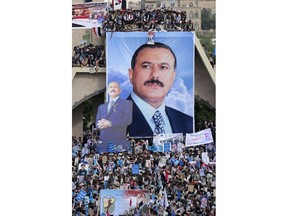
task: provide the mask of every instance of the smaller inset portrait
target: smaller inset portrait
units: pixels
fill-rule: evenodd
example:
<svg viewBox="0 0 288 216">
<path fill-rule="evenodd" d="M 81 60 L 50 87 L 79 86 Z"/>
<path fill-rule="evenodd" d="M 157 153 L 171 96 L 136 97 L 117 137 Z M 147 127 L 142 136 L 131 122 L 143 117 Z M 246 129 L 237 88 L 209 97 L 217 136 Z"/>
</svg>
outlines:
<svg viewBox="0 0 288 216">
<path fill-rule="evenodd" d="M 116 152 L 129 151 L 131 148 L 129 140 L 127 138 L 127 126 L 131 124 L 132 120 L 132 108 L 133 106 L 132 101 L 120 98 L 121 89 L 119 83 L 115 82 L 110 82 L 108 86 L 107 90 L 109 97 L 109 101 L 105 103 L 100 105 L 98 108 L 96 119 L 96 126 L 100 133 L 99 138 L 100 138 L 100 142 L 97 147 L 99 153 L 100 152 Z"/>
</svg>

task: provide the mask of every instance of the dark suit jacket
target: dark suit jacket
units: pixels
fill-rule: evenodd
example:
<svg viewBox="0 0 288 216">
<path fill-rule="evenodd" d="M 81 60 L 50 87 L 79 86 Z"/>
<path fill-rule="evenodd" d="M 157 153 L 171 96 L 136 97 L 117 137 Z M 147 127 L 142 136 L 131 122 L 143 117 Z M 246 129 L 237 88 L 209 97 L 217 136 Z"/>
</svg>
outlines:
<svg viewBox="0 0 288 216">
<path fill-rule="evenodd" d="M 130 142 L 127 141 L 127 127 L 132 121 L 132 108 L 133 106 L 131 101 L 118 98 L 114 105 L 116 109 L 111 108 L 111 109 L 108 115 L 107 112 L 108 103 L 105 103 L 99 106 L 98 108 L 96 120 L 96 125 L 98 121 L 98 120 L 103 119 L 101 118 L 111 121 L 112 125 L 112 127 L 110 127 L 100 130 L 100 135 L 99 137 L 102 142 L 102 146 L 108 147 L 107 146 L 108 143 L 114 143 L 115 146 L 122 145 L 126 145 Z"/>
<path fill-rule="evenodd" d="M 133 110 L 132 123 L 128 126 L 127 131 L 129 133 L 129 137 L 153 137 L 153 132 L 150 127 L 144 116 L 139 108 L 133 100 L 130 95 L 127 99 L 133 101 Z M 181 112 L 170 107 L 166 106 L 165 111 L 169 119 L 173 134 L 174 133 L 185 133 L 193 133 L 193 119 L 192 117 Z"/>
</svg>

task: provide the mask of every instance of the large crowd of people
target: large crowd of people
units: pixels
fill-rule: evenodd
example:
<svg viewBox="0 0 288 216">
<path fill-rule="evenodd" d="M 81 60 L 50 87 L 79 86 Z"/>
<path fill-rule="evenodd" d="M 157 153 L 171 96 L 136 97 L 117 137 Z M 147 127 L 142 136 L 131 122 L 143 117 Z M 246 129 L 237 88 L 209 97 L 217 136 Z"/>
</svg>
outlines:
<svg viewBox="0 0 288 216">
<path fill-rule="evenodd" d="M 135 189 L 148 190 L 150 194 L 150 199 L 148 203 L 149 214 L 143 213 L 140 206 L 131 211 L 126 213 L 127 216 L 153 215 L 174 216 L 178 215 L 195 216 L 216 216 L 216 160 L 215 123 L 206 120 L 202 125 L 196 125 L 196 131 L 210 128 L 214 139 L 214 143 L 186 148 L 185 145 L 175 151 L 165 152 L 151 151 L 152 139 L 130 139 L 131 149 L 118 153 L 105 152 L 99 153 L 98 149 L 99 139 L 97 131 L 92 129 L 84 133 L 83 140 L 72 136 L 72 216 L 98 216 L 100 207 L 100 190 L 107 189 L 116 189 L 131 190 Z M 150 10 L 146 9 L 108 10 L 105 19 L 102 24 L 102 32 L 111 31 L 194 31 L 192 20 L 187 21 L 187 12 L 164 7 L 156 10 Z M 74 47 L 72 66 L 89 67 L 106 67 L 104 46 L 100 46 L 84 43 Z M 139 174 L 132 174 L 132 164 L 137 164 L 139 168 Z M 203 160 L 203 153 L 209 157 L 209 163 Z M 79 195 L 84 191 L 85 195 L 79 200 Z"/>
<path fill-rule="evenodd" d="M 106 14 L 106 18 L 103 23 L 102 27 L 104 32 L 107 31 L 147 31 L 151 30 L 158 31 L 194 31 L 193 23 L 191 19 L 187 21 L 186 11 L 176 10 L 172 8 L 160 8 L 155 10 L 139 9 L 115 10 L 109 10 Z"/>
<path fill-rule="evenodd" d="M 73 48 L 72 63 L 72 67 L 93 67 L 97 68 L 106 66 L 105 47 L 102 45 L 94 45 L 91 43 L 87 43 L 86 41 L 82 41 L 84 42 Z"/>
<path fill-rule="evenodd" d="M 166 153 L 149 151 L 149 144 L 148 140 L 138 139 L 131 139 L 131 151 L 127 151 L 119 153 L 97 153 L 97 147 L 98 139 L 97 135 L 89 131 L 85 134 L 83 139 L 74 137 L 72 139 L 72 186 L 73 216 L 88 215 L 99 215 L 99 208 L 100 202 L 99 195 L 101 189 L 140 189 L 149 190 L 150 194 L 150 199 L 148 203 L 149 211 L 149 215 L 159 215 L 174 216 L 178 215 L 203 216 L 205 215 L 214 216 L 216 211 L 216 142 L 209 144 L 179 149 L 179 151 Z M 215 134 L 215 125 L 210 122 L 205 122 L 202 129 L 209 128 Z M 132 164 L 139 164 L 139 175 L 132 174 Z M 141 208 L 137 208 L 132 212 L 127 213 L 127 215 L 146 215 L 141 212 Z M 86 196 L 81 200 L 75 199 L 81 190 L 86 192 Z M 202 161 L 202 153 L 207 153 L 210 163 L 207 164 Z M 164 200 L 164 191 L 168 199 L 168 206 Z"/>
<path fill-rule="evenodd" d="M 101 28 L 101 35 L 105 37 L 105 32 L 112 32 L 147 31 L 195 31 L 192 19 L 187 20 L 187 16 L 186 11 L 177 10 L 172 7 L 162 7 L 162 8 L 150 10 L 146 8 L 147 9 L 140 9 L 112 10 L 114 9 L 108 10 L 105 16 L 99 15 L 103 20 Z M 106 62 L 105 57 L 105 53 L 104 46 L 100 45 L 94 45 L 90 43 L 86 43 L 74 47 L 74 51 L 72 59 L 72 67 L 76 66 L 85 67 L 93 67 L 97 71 L 99 67 L 105 67 Z M 216 55 L 207 55 L 209 61 L 213 68 L 215 67 L 216 63 Z"/>
</svg>

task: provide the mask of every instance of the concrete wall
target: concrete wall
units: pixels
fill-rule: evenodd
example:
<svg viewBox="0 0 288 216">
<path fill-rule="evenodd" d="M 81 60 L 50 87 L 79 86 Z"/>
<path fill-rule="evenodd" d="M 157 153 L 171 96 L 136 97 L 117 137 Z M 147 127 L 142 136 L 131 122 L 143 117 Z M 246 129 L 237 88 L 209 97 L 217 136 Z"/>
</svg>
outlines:
<svg viewBox="0 0 288 216">
<path fill-rule="evenodd" d="M 86 100 L 91 98 L 96 95 L 105 91 L 106 83 L 106 74 L 104 73 L 76 73 L 72 81 L 72 110 Z"/>
<path fill-rule="evenodd" d="M 81 40 L 83 40 L 83 35 L 85 35 L 87 31 L 88 31 L 91 36 L 92 41 L 91 42 L 92 44 L 97 45 L 105 45 L 105 40 L 103 38 L 99 37 L 97 37 L 94 33 L 92 29 L 82 28 L 74 28 L 72 31 L 72 52 L 73 54 L 73 50 L 74 46 L 78 46 Z"/>
<path fill-rule="evenodd" d="M 209 105 L 215 108 L 216 104 L 215 92 L 216 88 L 216 87 L 210 75 L 207 71 L 206 67 L 203 63 L 202 58 L 201 60 L 199 52 L 196 48 L 195 55 L 196 55 L 195 62 L 195 89 L 194 87 L 195 92 L 195 96 L 198 96 L 205 101 L 207 101 Z"/>
<path fill-rule="evenodd" d="M 82 103 L 72 110 L 72 136 L 76 136 L 78 139 L 79 135 L 83 140 L 83 103 Z M 104 97 L 105 91 L 103 91 L 98 94 L 92 97 L 92 113 L 93 117 L 92 118 L 92 122 L 95 122 L 96 117 L 97 113 L 98 107 L 100 104 L 104 103 L 104 101 L 105 95 Z"/>
<path fill-rule="evenodd" d="M 94 33 L 93 31 L 92 33 L 92 44 L 97 45 L 105 45 L 105 39 L 101 38 L 102 37 L 97 37 Z"/>
<path fill-rule="evenodd" d="M 215 108 L 216 108 L 216 73 L 214 69 L 212 67 L 200 42 L 200 41 L 196 36 L 195 39 L 195 86 L 194 88 L 195 92 L 195 96 L 198 96 L 205 101 L 207 101 L 209 105 Z"/>
<path fill-rule="evenodd" d="M 73 51 L 74 46 L 78 46 L 80 41 L 83 40 L 83 35 L 85 35 L 85 33 L 86 29 L 73 29 L 72 32 L 72 53 Z"/>
<path fill-rule="evenodd" d="M 98 107 L 98 106 L 104 102 L 104 98 L 105 98 L 104 96 L 105 92 L 103 92 L 97 95 L 92 98 L 93 110 L 92 108 L 93 118 L 93 122 L 95 121 L 97 113 Z"/>
<path fill-rule="evenodd" d="M 83 105 L 81 105 L 76 108 L 72 110 L 72 136 L 81 137 L 83 138 Z"/>
</svg>

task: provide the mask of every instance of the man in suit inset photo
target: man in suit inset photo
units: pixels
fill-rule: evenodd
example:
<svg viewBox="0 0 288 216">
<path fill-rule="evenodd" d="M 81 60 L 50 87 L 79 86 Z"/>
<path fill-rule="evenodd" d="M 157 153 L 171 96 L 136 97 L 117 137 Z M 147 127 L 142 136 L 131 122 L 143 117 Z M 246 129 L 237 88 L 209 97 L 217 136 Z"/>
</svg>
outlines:
<svg viewBox="0 0 288 216">
<path fill-rule="evenodd" d="M 130 144 L 127 138 L 127 127 L 132 121 L 132 106 L 133 108 L 132 102 L 128 100 L 122 99 L 119 96 L 121 92 L 120 85 L 116 82 L 110 82 L 107 89 L 109 96 L 109 103 L 105 103 L 100 105 L 97 112 L 96 123 L 97 127 L 100 131 L 100 135 L 99 138 L 102 143 L 98 145 L 98 152 L 108 152 L 108 143 L 113 143 L 116 152 L 126 150 L 126 151 L 130 149 Z"/>
<path fill-rule="evenodd" d="M 131 68 L 128 69 L 130 82 L 133 86 L 133 91 L 127 99 L 133 101 L 133 115 L 132 122 L 127 129 L 130 137 L 152 137 L 153 135 L 165 133 L 193 133 L 193 117 L 165 105 L 165 97 L 172 86 L 176 75 L 176 70 L 177 60 L 175 55 L 171 48 L 163 43 L 156 42 L 153 44 L 144 44 L 137 49 L 134 54 L 131 61 Z"/>
</svg>

